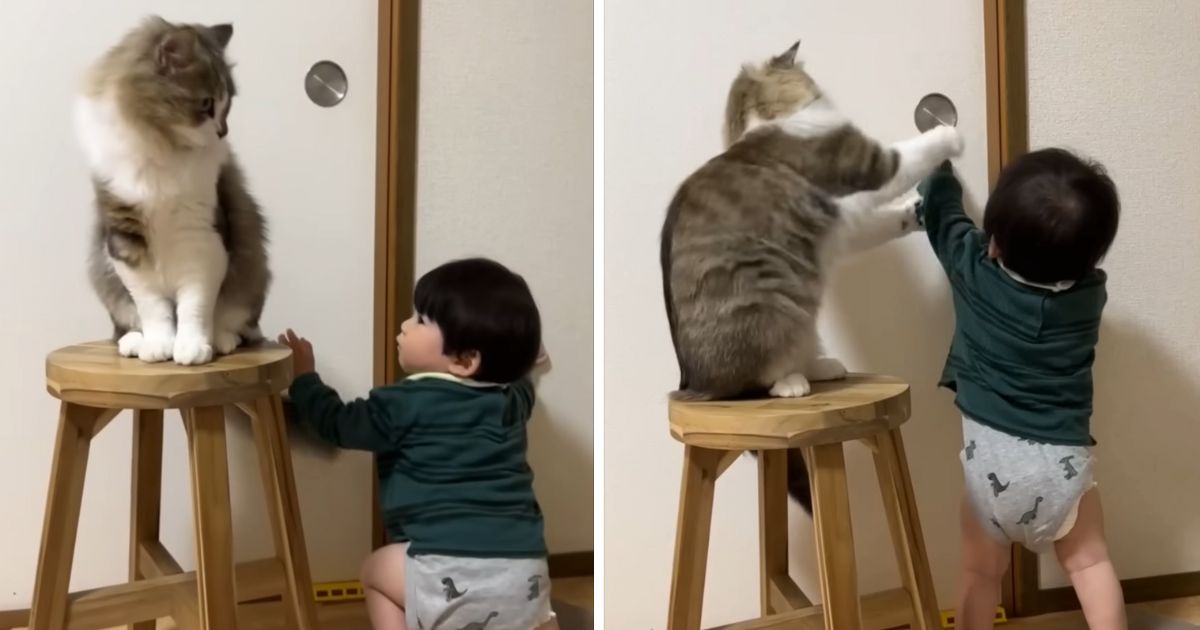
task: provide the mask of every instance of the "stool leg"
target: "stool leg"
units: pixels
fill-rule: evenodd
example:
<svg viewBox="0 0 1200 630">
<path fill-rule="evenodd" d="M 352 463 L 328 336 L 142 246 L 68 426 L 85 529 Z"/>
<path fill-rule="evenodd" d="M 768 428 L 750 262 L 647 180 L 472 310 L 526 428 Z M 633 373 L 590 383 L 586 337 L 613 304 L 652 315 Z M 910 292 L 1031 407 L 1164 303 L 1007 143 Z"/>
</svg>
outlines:
<svg viewBox="0 0 1200 630">
<path fill-rule="evenodd" d="M 257 402 L 253 422 L 258 455 L 274 540 L 276 554 L 284 567 L 286 585 L 283 599 L 289 627 L 299 630 L 316 630 L 317 624 L 310 572 L 291 460 L 291 453 L 287 447 L 286 430 L 279 397 L 274 396 Z"/>
<path fill-rule="evenodd" d="M 687 445 L 685 451 L 676 536 L 675 552 L 667 630 L 699 630 L 706 572 L 715 484 L 724 455 L 722 451 Z"/>
<path fill-rule="evenodd" d="M 787 577 L 789 568 L 788 547 L 787 468 L 787 450 L 761 450 L 758 454 L 759 488 L 760 582 L 760 596 L 761 614 L 765 616 L 786 611 L 772 606 L 772 578 L 779 576 Z"/>
<path fill-rule="evenodd" d="M 78 524 L 91 437 L 106 413 L 102 410 L 64 402 L 60 408 L 60 416 L 44 519 L 31 611 L 30 630 L 59 630 L 65 627 L 68 591 L 78 528 Z"/>
<path fill-rule="evenodd" d="M 813 514 L 820 579 L 823 598 L 825 626 L 827 630 L 860 630 L 862 625 L 857 583 L 857 574 L 843 445 L 837 443 L 811 447 L 806 455 L 809 462 L 813 499 Z"/>
<path fill-rule="evenodd" d="M 146 577 L 140 567 L 141 548 L 144 544 L 159 541 L 161 494 L 163 428 L 163 410 L 135 410 L 134 414 L 132 458 L 129 580 L 133 582 Z M 146 621 L 128 625 L 128 630 L 155 630 L 155 621 Z"/>
<path fill-rule="evenodd" d="M 235 630 L 237 626 L 232 539 L 232 525 L 224 412 L 222 407 L 203 407 L 184 412 L 185 423 L 190 425 L 189 436 L 192 491 L 196 541 L 198 602 L 200 613 L 200 628 L 207 630 Z"/>
<path fill-rule="evenodd" d="M 913 614 L 912 629 L 917 630 L 934 630 L 940 627 L 940 620 L 930 568 L 924 544 L 900 431 L 896 429 L 876 436 L 875 465 L 902 583 L 909 595 Z"/>
</svg>

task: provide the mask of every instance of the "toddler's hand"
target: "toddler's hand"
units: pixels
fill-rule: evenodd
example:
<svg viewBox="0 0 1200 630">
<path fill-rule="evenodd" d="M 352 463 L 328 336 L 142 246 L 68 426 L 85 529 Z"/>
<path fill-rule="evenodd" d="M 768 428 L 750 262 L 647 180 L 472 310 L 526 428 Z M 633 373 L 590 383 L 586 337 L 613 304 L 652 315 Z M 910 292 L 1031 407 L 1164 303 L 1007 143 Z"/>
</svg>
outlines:
<svg viewBox="0 0 1200 630">
<path fill-rule="evenodd" d="M 283 334 L 279 335 L 278 342 L 289 347 L 293 353 L 293 372 L 295 378 L 305 374 L 315 372 L 315 360 L 312 345 L 307 339 L 300 337 L 290 328 Z"/>
</svg>

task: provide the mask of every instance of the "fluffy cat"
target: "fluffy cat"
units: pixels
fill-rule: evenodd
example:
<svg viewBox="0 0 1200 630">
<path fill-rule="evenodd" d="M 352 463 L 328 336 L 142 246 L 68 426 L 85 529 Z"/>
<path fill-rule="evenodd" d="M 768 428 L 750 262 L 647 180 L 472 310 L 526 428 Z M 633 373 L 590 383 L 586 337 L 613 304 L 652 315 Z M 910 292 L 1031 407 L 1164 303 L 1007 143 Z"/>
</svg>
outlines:
<svg viewBox="0 0 1200 630">
<path fill-rule="evenodd" d="M 809 395 L 812 382 L 844 378 L 847 369 L 836 358 L 825 356 L 817 331 L 817 318 L 829 267 L 839 257 L 879 245 L 917 229 L 915 185 L 945 160 L 960 155 L 964 144 L 957 130 L 944 126 L 887 147 L 866 136 L 836 109 L 796 58 L 799 43 L 762 64 L 744 66 L 729 90 L 724 128 L 725 152 L 707 162 L 682 183 L 670 204 L 661 235 L 662 278 L 669 325 L 681 373 L 680 388 L 671 396 L 689 400 L 723 399 L 764 393 L 785 398 Z M 807 508 L 808 483 L 802 459 L 789 453 L 789 487 Z"/>
<path fill-rule="evenodd" d="M 184 365 L 203 364 L 242 345 L 262 340 L 258 324 L 271 278 L 267 258 L 265 221 L 226 141 L 227 119 L 236 89 L 224 51 L 234 32 L 231 25 L 174 24 L 152 16 L 130 32 L 91 67 L 76 106 L 76 128 L 92 174 L 97 214 L 89 268 L 90 280 L 109 313 L 120 354 L 152 362 L 171 360 Z"/>
</svg>

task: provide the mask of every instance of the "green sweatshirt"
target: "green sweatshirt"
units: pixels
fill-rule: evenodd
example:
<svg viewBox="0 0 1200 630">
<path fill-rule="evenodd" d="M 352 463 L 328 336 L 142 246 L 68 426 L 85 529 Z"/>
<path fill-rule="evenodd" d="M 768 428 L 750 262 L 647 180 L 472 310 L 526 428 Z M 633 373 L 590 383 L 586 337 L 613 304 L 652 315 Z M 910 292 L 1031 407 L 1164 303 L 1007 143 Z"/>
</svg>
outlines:
<svg viewBox="0 0 1200 630">
<path fill-rule="evenodd" d="M 526 459 L 526 428 L 536 397 L 528 378 L 505 386 L 471 383 L 443 374 L 422 374 L 372 390 L 367 398 L 344 403 L 335 390 L 325 385 L 316 373 L 298 376 L 289 390 L 300 421 L 322 438 L 342 448 L 365 450 L 377 453 L 381 514 L 392 542 L 410 541 L 409 555 L 428 554 L 477 557 L 545 557 L 543 515 L 532 488 L 533 473 Z"/>
<path fill-rule="evenodd" d="M 1006 433 L 1043 442 L 1070 445 L 1095 445 L 1090 432 L 1093 398 L 1092 369 L 1102 310 L 1107 302 L 1105 273 L 1098 269 L 1066 289 L 1058 292 L 1018 281 L 987 255 L 987 239 L 963 211 L 961 186 L 947 161 L 918 188 L 925 199 L 920 212 L 931 244 L 950 281 L 956 317 L 955 333 L 939 385 L 956 392 L 956 406 L 968 417 Z"/>
</svg>

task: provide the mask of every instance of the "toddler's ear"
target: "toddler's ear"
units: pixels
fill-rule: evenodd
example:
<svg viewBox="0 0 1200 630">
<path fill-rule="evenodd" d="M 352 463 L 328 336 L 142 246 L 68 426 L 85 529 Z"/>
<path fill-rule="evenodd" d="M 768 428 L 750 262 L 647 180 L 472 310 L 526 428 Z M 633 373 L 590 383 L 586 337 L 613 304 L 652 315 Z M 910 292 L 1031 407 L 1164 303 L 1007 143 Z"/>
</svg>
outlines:
<svg viewBox="0 0 1200 630">
<path fill-rule="evenodd" d="M 481 363 L 481 357 L 479 352 L 474 350 L 460 353 L 454 356 L 449 366 L 449 370 L 451 374 L 460 378 L 473 378 L 479 370 Z"/>
</svg>

